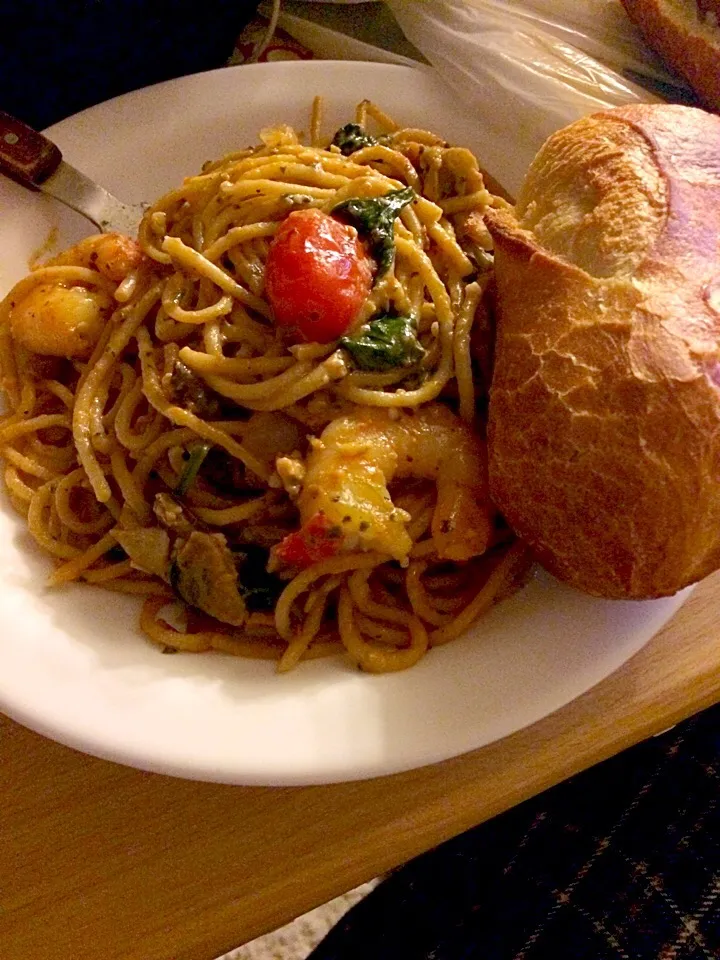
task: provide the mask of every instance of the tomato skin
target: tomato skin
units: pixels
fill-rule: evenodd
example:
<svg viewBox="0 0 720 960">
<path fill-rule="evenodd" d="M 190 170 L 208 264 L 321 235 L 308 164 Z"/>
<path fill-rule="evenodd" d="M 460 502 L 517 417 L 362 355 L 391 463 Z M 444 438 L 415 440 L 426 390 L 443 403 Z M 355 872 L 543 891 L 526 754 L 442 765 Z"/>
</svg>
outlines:
<svg viewBox="0 0 720 960">
<path fill-rule="evenodd" d="M 371 290 L 375 263 L 365 249 L 354 228 L 344 224 L 315 208 L 291 212 L 281 225 L 269 248 L 265 276 L 266 293 L 277 324 L 294 330 L 304 341 L 326 343 L 342 336 L 352 324 Z"/>
<path fill-rule="evenodd" d="M 314 564 L 336 556 L 341 550 L 342 542 L 331 523 L 323 513 L 319 512 L 309 519 L 301 529 L 288 535 L 272 549 L 273 559 L 279 566 L 296 570 L 302 570 Z"/>
</svg>

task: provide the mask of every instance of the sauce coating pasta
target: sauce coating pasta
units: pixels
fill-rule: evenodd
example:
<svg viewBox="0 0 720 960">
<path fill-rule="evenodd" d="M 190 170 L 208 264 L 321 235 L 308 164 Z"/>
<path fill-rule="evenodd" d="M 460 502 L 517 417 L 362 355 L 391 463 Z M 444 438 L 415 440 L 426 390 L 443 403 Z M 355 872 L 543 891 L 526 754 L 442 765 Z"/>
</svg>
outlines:
<svg viewBox="0 0 720 960">
<path fill-rule="evenodd" d="M 380 672 L 411 667 L 432 647 L 455 638 L 520 580 L 530 561 L 488 500 L 483 415 L 491 359 L 484 293 L 492 277 L 492 249 L 482 213 L 504 201 L 488 193 L 474 155 L 426 131 L 399 127 L 370 102 L 329 141 L 305 144 L 294 129 L 282 125 L 262 131 L 260 144 L 210 163 L 147 209 L 136 240 L 115 235 L 91 236 L 21 280 L 0 305 L 0 371 L 9 409 L 0 422 L 0 450 L 8 493 L 37 543 L 57 561 L 51 583 L 81 581 L 145 597 L 139 625 L 148 637 L 167 651 L 216 651 L 275 659 L 281 672 L 304 660 L 342 649 L 364 670 Z M 322 130 L 321 101 L 314 101 L 311 131 Z M 168 611 L 179 603 L 182 625 Z"/>
</svg>

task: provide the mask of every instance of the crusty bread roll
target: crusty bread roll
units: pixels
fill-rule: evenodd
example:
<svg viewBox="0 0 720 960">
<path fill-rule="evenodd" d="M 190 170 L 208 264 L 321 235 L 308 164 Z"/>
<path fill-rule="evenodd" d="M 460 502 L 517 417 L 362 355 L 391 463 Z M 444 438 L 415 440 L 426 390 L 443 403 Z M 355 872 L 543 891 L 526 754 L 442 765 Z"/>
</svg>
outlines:
<svg viewBox="0 0 720 960">
<path fill-rule="evenodd" d="M 515 208 L 492 210 L 487 218 L 496 246 L 497 316 L 496 356 L 489 406 L 490 493 L 512 527 L 534 548 L 541 562 L 558 577 L 592 594 L 616 598 L 646 598 L 668 595 L 714 571 L 720 564 L 720 118 L 695 108 L 666 105 L 634 105 L 588 116 L 551 136 L 532 163 Z"/>
<path fill-rule="evenodd" d="M 647 42 L 671 66 L 684 77 L 702 102 L 711 109 L 720 111 L 720 0 L 622 0 L 627 13 L 639 28 Z"/>
</svg>

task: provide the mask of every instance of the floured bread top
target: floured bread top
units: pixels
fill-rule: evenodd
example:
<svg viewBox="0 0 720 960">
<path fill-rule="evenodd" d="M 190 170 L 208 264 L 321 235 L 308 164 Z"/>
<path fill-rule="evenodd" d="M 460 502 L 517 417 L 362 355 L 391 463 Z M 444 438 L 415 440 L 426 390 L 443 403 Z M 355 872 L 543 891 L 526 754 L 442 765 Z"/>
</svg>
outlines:
<svg viewBox="0 0 720 960">
<path fill-rule="evenodd" d="M 666 185 L 647 139 L 625 122 L 609 122 L 607 117 L 590 116 L 560 131 L 548 140 L 530 167 L 517 203 L 516 215 L 519 226 L 533 233 L 538 244 L 546 250 L 580 267 L 595 278 L 626 277 L 633 273 L 657 240 L 664 225 L 667 210 Z"/>
<path fill-rule="evenodd" d="M 635 105 L 585 118 L 552 136 L 532 163 L 515 211 L 492 210 L 486 218 L 494 240 L 497 290 L 495 359 L 488 420 L 490 494 L 513 529 L 557 577 L 598 596 L 637 598 L 668 595 L 720 568 L 720 320 L 715 305 L 720 284 L 720 117 L 687 107 Z"/>
</svg>

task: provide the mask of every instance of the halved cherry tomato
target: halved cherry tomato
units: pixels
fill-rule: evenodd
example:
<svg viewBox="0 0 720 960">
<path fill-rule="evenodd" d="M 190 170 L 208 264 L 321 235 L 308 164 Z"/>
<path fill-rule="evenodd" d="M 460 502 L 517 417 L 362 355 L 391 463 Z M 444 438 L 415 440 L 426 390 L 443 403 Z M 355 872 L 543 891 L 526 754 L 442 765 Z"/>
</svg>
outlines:
<svg viewBox="0 0 720 960">
<path fill-rule="evenodd" d="M 265 276 L 266 292 L 277 324 L 295 330 L 302 339 L 311 342 L 327 343 L 342 336 L 352 324 L 372 287 L 374 262 L 359 239 L 356 230 L 315 208 L 291 212 L 280 227 L 269 248 Z"/>
<path fill-rule="evenodd" d="M 302 570 L 320 561 L 332 558 L 341 551 L 342 543 L 339 531 L 328 519 L 324 513 L 319 512 L 309 519 L 301 529 L 288 535 L 271 550 L 273 566 Z"/>
</svg>

